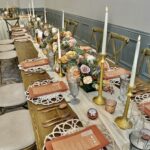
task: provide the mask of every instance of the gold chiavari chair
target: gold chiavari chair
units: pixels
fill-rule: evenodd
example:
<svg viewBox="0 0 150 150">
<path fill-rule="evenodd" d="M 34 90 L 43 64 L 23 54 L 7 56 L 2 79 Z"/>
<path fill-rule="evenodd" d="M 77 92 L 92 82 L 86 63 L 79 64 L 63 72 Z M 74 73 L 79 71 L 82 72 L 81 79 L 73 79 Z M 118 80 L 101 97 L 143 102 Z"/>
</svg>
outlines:
<svg viewBox="0 0 150 150">
<path fill-rule="evenodd" d="M 108 42 L 108 47 L 111 43 L 111 47 L 113 51 L 113 54 L 112 59 L 114 60 L 115 64 L 118 64 L 119 59 L 120 55 L 121 54 L 123 49 L 129 42 L 129 38 L 125 36 L 112 32 L 109 33 Z"/>
</svg>

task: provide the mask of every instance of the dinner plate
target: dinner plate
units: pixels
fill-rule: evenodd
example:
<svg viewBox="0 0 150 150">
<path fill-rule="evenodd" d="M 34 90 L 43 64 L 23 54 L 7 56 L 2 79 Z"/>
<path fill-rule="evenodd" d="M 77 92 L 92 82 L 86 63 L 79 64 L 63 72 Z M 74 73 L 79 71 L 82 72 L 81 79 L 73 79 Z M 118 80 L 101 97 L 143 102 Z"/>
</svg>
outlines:
<svg viewBox="0 0 150 150">
<path fill-rule="evenodd" d="M 10 44 L 14 42 L 14 40 L 12 39 L 7 39 L 5 40 L 0 40 L 0 45 Z"/>
<path fill-rule="evenodd" d="M 13 44 L 9 44 L 7 45 L 0 45 L 0 52 L 10 51 L 16 48 L 15 47 Z"/>
<path fill-rule="evenodd" d="M 37 105 L 39 104 L 44 105 L 49 105 L 59 103 L 64 100 L 64 97 L 67 97 L 69 94 L 70 93 L 69 90 L 68 90 L 64 92 L 57 92 L 41 96 L 34 98 L 30 98 L 29 93 L 29 88 L 31 88 L 37 86 L 46 85 L 53 82 L 57 82 L 53 79 L 46 79 L 48 80 L 37 81 L 35 82 L 31 85 L 30 85 L 25 93 L 26 97 L 27 100 Z"/>
</svg>

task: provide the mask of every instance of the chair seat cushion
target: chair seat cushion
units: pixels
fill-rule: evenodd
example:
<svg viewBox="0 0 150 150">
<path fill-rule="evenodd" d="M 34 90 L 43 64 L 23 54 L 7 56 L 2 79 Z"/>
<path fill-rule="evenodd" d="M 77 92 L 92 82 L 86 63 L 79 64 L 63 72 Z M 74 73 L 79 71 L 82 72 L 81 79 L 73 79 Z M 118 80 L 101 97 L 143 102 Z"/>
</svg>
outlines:
<svg viewBox="0 0 150 150">
<path fill-rule="evenodd" d="M 18 105 L 25 103 L 26 101 L 24 90 L 24 87 L 22 83 L 13 83 L 15 84 L 10 84 L 0 87 L 0 107 L 6 107 Z"/>
<path fill-rule="evenodd" d="M 3 52 L 10 51 L 15 49 L 15 46 L 12 44 L 9 44 L 5 45 L 0 45 L 0 52 Z"/>
<path fill-rule="evenodd" d="M 9 59 L 16 58 L 17 56 L 16 51 L 6 51 L 8 52 L 4 52 L 0 53 L 0 60 Z"/>
<path fill-rule="evenodd" d="M 0 116 L 1 123 L 0 124 L 0 150 L 17 150 L 25 148 L 31 145 L 35 142 L 34 132 L 33 131 L 30 115 L 28 110 L 18 110 L 20 111 L 16 111 L 4 114 L 5 115 Z"/>
<path fill-rule="evenodd" d="M 12 39 L 7 39 L 5 40 L 0 40 L 0 45 L 10 44 L 14 42 L 14 40 Z"/>
</svg>

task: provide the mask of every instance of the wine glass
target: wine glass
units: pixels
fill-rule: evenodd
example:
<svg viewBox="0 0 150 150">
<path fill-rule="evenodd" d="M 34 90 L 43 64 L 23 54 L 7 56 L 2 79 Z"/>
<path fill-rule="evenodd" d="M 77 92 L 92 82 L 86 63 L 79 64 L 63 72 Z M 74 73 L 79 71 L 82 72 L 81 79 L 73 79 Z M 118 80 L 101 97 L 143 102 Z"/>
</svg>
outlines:
<svg viewBox="0 0 150 150">
<path fill-rule="evenodd" d="M 74 105 L 79 103 L 80 101 L 77 97 L 77 96 L 79 92 L 79 83 L 78 79 L 74 78 L 76 77 L 71 76 L 67 78 L 68 83 L 70 91 L 71 94 L 73 98 L 71 99 L 70 103 Z"/>
</svg>

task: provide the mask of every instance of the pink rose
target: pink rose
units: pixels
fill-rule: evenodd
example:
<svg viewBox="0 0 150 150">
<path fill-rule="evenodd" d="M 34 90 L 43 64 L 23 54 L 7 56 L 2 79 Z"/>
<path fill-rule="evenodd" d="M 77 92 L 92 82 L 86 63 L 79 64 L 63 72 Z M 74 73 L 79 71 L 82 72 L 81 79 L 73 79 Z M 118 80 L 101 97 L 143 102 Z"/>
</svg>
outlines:
<svg viewBox="0 0 150 150">
<path fill-rule="evenodd" d="M 88 74 L 90 72 L 90 68 L 86 65 L 82 64 L 80 68 L 82 74 L 83 73 L 84 74 Z"/>
</svg>

